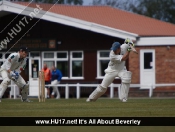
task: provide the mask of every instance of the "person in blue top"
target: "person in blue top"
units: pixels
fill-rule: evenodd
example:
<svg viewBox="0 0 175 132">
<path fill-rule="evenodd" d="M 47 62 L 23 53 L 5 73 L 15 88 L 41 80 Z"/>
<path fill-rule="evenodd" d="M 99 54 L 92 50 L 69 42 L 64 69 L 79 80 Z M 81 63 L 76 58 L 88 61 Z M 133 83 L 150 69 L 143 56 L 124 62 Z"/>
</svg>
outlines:
<svg viewBox="0 0 175 132">
<path fill-rule="evenodd" d="M 56 67 L 54 66 L 52 66 L 51 80 L 51 85 L 55 85 L 59 84 L 62 78 L 62 74 L 60 70 L 56 69 Z M 60 93 L 57 86 L 53 86 L 52 96 L 54 96 L 56 94 L 57 95 L 56 98 L 57 99 L 61 98 L 60 97 Z"/>
</svg>

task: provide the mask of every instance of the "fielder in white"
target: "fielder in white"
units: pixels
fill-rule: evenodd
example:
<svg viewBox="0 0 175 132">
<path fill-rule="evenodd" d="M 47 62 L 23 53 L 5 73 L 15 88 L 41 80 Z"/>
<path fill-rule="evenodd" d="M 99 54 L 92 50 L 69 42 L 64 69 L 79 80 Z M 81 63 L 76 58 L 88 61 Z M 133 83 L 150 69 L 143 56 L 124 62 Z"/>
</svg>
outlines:
<svg viewBox="0 0 175 132">
<path fill-rule="evenodd" d="M 20 74 L 23 69 L 24 71 L 25 65 L 26 67 L 26 62 L 27 58 L 26 58 L 29 51 L 27 47 L 21 47 L 18 52 L 13 53 L 12 52 L 4 62 L 0 69 L 0 75 L 1 75 L 3 80 L 0 85 L 0 102 L 3 95 L 11 81 L 12 80 L 21 90 L 22 88 L 21 95 L 21 101 L 24 102 L 31 102 L 31 101 L 27 99 L 29 86 L 21 76 Z"/>
<path fill-rule="evenodd" d="M 110 61 L 106 70 L 105 71 L 105 75 L 103 80 L 101 84 L 91 93 L 89 97 L 86 101 L 88 102 L 95 101 L 102 95 L 105 93 L 108 87 L 113 81 L 116 78 L 114 77 L 119 77 L 121 80 L 121 86 L 119 92 L 120 92 L 120 96 L 119 98 L 122 102 L 126 102 L 127 101 L 129 89 L 131 81 L 132 74 L 131 72 L 126 70 L 125 63 L 125 61 L 129 58 L 130 52 L 131 50 L 130 45 L 132 41 L 130 39 L 126 39 L 125 42 L 131 41 L 130 43 L 126 44 L 127 43 L 120 45 L 120 43 L 118 42 L 114 42 L 111 48 L 110 55 L 109 54 L 110 60 Z"/>
</svg>

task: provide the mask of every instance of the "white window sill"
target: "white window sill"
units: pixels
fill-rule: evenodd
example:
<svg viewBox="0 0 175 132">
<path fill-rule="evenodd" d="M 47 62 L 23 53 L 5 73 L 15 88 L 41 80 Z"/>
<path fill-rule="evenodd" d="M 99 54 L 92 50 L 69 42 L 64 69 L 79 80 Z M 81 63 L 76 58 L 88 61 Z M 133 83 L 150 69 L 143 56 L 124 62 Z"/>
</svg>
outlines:
<svg viewBox="0 0 175 132">
<path fill-rule="evenodd" d="M 105 77 L 96 77 L 96 79 L 103 79 Z M 115 79 L 121 79 L 119 77 L 115 77 Z"/>
<path fill-rule="evenodd" d="M 83 80 L 85 78 L 83 77 L 73 77 L 69 78 L 67 77 L 63 77 L 62 80 Z"/>
</svg>

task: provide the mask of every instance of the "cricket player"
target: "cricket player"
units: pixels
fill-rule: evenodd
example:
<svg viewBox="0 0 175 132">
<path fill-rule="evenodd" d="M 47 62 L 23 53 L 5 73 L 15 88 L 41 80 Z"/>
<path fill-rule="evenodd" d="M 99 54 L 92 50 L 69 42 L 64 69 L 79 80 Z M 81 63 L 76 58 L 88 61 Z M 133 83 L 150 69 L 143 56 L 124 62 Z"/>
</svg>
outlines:
<svg viewBox="0 0 175 132">
<path fill-rule="evenodd" d="M 131 42 L 130 42 L 127 44 L 125 43 L 121 45 L 120 44 L 119 42 L 114 42 L 112 45 L 109 57 L 110 57 L 110 61 L 108 64 L 107 70 L 106 68 L 105 71 L 105 75 L 103 80 L 101 84 L 91 93 L 89 97 L 86 101 L 88 102 L 95 101 L 102 95 L 107 91 L 108 86 L 112 83 L 115 78 L 115 77 L 119 77 L 121 80 L 120 95 L 119 99 L 123 102 L 126 102 L 127 100 L 129 89 L 129 88 L 131 81 L 132 74 L 131 72 L 126 70 L 125 66 L 125 62 L 129 57 L 131 49 L 132 50 L 130 46 Z M 126 39 L 127 41 L 131 41 L 130 39 Z"/>
<path fill-rule="evenodd" d="M 27 98 L 29 86 L 21 76 L 20 74 L 23 69 L 24 71 L 24 69 L 26 65 L 27 58 L 26 58 L 28 54 L 29 50 L 27 47 L 21 47 L 18 52 L 12 53 L 8 56 L 8 57 L 4 62 L 0 69 L 0 75 L 1 75 L 3 80 L 0 85 L 0 102 L 3 95 L 11 81 L 11 80 L 22 90 L 21 93 L 21 101 L 24 102 L 32 102 Z"/>
</svg>

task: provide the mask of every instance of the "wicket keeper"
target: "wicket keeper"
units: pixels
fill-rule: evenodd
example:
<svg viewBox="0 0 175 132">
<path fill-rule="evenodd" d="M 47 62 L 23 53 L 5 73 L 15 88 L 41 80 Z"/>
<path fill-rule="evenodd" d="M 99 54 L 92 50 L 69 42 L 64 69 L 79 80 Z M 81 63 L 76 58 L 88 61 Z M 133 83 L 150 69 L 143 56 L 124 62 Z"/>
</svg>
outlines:
<svg viewBox="0 0 175 132">
<path fill-rule="evenodd" d="M 1 103 L 1 99 L 8 86 L 9 85 L 10 85 L 11 80 L 22 90 L 21 93 L 21 101 L 24 102 L 32 102 L 26 97 L 28 96 L 28 92 L 29 86 L 21 76 L 20 74 L 23 69 L 24 71 L 26 64 L 27 58 L 26 58 L 28 54 L 29 50 L 27 47 L 21 47 L 18 52 L 12 53 L 8 56 L 8 57 L 4 62 L 0 69 L 0 75 L 1 75 L 3 80 L 0 85 L 0 101 Z"/>
</svg>

